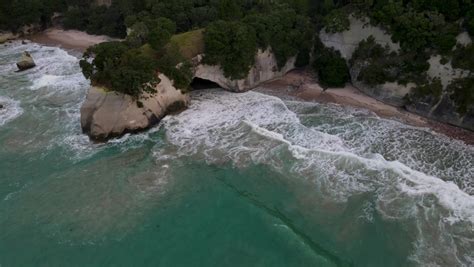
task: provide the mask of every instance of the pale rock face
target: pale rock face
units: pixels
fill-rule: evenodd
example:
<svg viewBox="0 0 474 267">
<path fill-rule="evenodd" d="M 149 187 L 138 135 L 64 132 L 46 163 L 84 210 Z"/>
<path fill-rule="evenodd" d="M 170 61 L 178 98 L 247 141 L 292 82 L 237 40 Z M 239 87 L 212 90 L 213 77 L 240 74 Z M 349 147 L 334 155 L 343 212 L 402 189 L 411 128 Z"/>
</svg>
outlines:
<svg viewBox="0 0 474 267">
<path fill-rule="evenodd" d="M 10 40 L 13 40 L 19 37 L 19 35 L 14 34 L 10 32 L 0 32 L 0 44 L 2 44 Z"/>
<path fill-rule="evenodd" d="M 379 85 L 371 86 L 360 81 L 358 81 L 358 77 L 363 64 L 359 63 L 354 65 L 350 70 L 351 79 L 353 85 L 361 91 L 370 96 L 385 103 L 395 106 L 400 107 L 404 106 L 405 102 L 405 97 L 417 84 L 411 83 L 406 84 L 408 85 L 404 85 L 394 82 L 388 82 Z"/>
<path fill-rule="evenodd" d="M 277 61 L 274 55 L 271 51 L 271 48 L 264 51 L 259 50 L 255 57 L 255 64 L 251 69 L 246 78 L 239 80 L 233 80 L 225 76 L 220 66 L 213 66 L 201 64 L 202 56 L 197 56 L 194 60 L 196 65 L 195 70 L 194 77 L 214 82 L 226 90 L 237 92 L 243 92 L 254 88 L 264 82 L 280 77 L 295 68 L 296 57 L 293 57 L 287 61 L 286 65 L 280 70 L 278 68 Z"/>
<path fill-rule="evenodd" d="M 152 95 L 148 95 L 143 99 L 139 100 L 143 103 L 143 107 L 138 107 L 136 102 L 129 95 L 113 92 L 107 92 L 100 88 L 95 87 L 91 87 L 88 93 L 86 100 L 81 108 L 81 124 L 83 131 L 89 135 L 92 139 L 101 141 L 122 135 L 126 133 L 135 132 L 149 128 L 159 122 L 164 116 L 181 108 L 185 108 L 189 103 L 189 96 L 174 87 L 171 81 L 164 75 L 160 73 L 159 77 L 161 81 L 157 87 L 157 93 Z"/>
<path fill-rule="evenodd" d="M 472 42 L 472 40 L 468 32 L 462 32 L 456 37 L 457 43 L 458 44 L 463 46 L 467 46 L 471 44 Z"/>
<path fill-rule="evenodd" d="M 149 95 L 148 98 L 141 100 L 143 107 L 138 107 L 136 102 L 130 96 L 114 92 L 107 92 L 100 88 L 95 87 L 91 87 L 89 91 L 86 99 L 81 109 L 81 124 L 83 131 L 89 135 L 94 140 L 102 141 L 128 133 L 135 132 L 149 128 L 159 122 L 164 116 L 177 109 L 184 108 L 189 104 L 189 95 L 183 93 L 175 88 L 172 81 L 164 75 L 160 73 L 159 77 L 161 81 L 157 88 L 157 93 L 153 95 Z M 210 66 L 201 64 L 202 56 L 199 56 L 194 59 L 194 78 L 199 78 L 211 81 L 216 83 L 226 90 L 237 92 L 241 92 L 249 90 L 257 86 L 266 81 L 282 76 L 294 68 L 296 57 L 291 58 L 281 70 L 278 70 L 277 61 L 270 49 L 263 51 L 259 51 L 256 56 L 256 61 L 246 78 L 239 80 L 232 80 L 224 76 L 222 69 L 218 66 Z"/>
<path fill-rule="evenodd" d="M 32 57 L 28 52 L 24 52 L 19 62 L 17 62 L 17 66 L 20 71 L 22 71 L 35 67 L 36 65 Z"/>
<path fill-rule="evenodd" d="M 470 73 L 466 70 L 458 69 L 452 67 L 451 62 L 449 62 L 444 65 L 440 63 L 442 56 L 438 55 L 434 55 L 427 61 L 430 65 L 429 69 L 427 72 L 428 76 L 432 78 L 438 78 L 440 79 L 444 89 L 448 88 L 447 87 L 454 79 L 467 77 Z"/>
<path fill-rule="evenodd" d="M 382 28 L 373 26 L 368 23 L 368 19 L 361 19 L 351 16 L 349 17 L 350 23 L 350 29 L 340 33 L 326 33 L 325 29 L 322 29 L 319 36 L 323 44 L 327 47 L 331 47 L 340 52 L 342 57 L 347 60 L 351 59 L 354 52 L 361 41 L 366 39 L 371 36 L 373 36 L 378 44 L 389 47 L 391 51 L 396 52 L 400 50 L 400 45 L 393 42 L 390 35 L 385 32 Z"/>
</svg>

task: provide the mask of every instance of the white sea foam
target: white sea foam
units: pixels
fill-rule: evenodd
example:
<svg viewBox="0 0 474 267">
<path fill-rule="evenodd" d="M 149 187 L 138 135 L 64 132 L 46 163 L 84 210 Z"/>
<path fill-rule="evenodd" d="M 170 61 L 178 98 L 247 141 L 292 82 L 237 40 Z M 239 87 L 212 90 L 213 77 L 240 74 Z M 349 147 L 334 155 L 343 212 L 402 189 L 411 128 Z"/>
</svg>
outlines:
<svg viewBox="0 0 474 267">
<path fill-rule="evenodd" d="M 20 102 L 7 97 L 0 96 L 0 104 L 4 107 L 0 109 L 0 126 L 2 126 L 18 117 L 23 113 L 23 109 L 20 106 Z"/>
<path fill-rule="evenodd" d="M 381 119 L 366 111 L 348 110 L 342 107 L 327 108 L 317 105 L 294 102 L 286 103 L 277 98 L 253 92 L 238 94 L 205 91 L 195 93 L 191 107 L 182 113 L 165 119 L 165 127 L 168 141 L 175 145 L 178 155 L 204 157 L 210 163 L 230 162 L 239 167 L 251 164 L 265 164 L 290 177 L 300 177 L 314 183 L 314 190 L 320 190 L 323 196 L 337 202 L 345 202 L 352 194 L 371 193 L 376 195 L 376 210 L 387 220 L 409 220 L 419 224 L 419 235 L 424 237 L 416 241 L 420 244 L 414 255 L 423 258 L 424 263 L 436 263 L 436 259 L 431 261 L 426 249 L 428 243 L 452 258 L 473 257 L 469 251 L 474 241 L 440 242 L 436 245 L 430 244 L 436 241 L 425 236 L 431 236 L 451 240 L 461 231 L 466 236 L 473 235 L 474 211 L 474 196 L 471 196 L 474 161 L 470 161 L 474 156 L 472 148 L 433 134 L 429 130 L 410 127 L 399 123 Z M 440 224 L 434 233 L 430 223 Z M 439 159 L 429 159 L 430 153 L 434 153 Z M 460 166 L 455 161 L 460 161 L 465 166 Z M 455 234 L 452 227 L 457 227 Z M 443 232 L 438 229 L 448 229 Z"/>
</svg>

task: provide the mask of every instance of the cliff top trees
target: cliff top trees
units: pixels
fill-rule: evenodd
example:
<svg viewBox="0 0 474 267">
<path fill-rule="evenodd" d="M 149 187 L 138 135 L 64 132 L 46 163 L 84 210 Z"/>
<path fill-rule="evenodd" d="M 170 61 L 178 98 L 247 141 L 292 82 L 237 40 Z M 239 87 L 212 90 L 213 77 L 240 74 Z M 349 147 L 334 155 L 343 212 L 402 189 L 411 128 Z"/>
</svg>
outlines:
<svg viewBox="0 0 474 267">
<path fill-rule="evenodd" d="M 131 49 L 125 44 L 121 42 L 107 42 L 89 48 L 84 55 L 84 59 L 80 63 L 81 67 L 86 78 L 91 79 L 94 85 L 104 86 L 111 90 L 130 95 L 137 99 L 145 92 L 151 93 L 155 92 L 155 86 L 159 81 L 156 72 L 156 61 L 141 50 L 136 48 Z"/>
<path fill-rule="evenodd" d="M 206 55 L 204 59 L 206 64 L 217 65 L 221 65 L 225 75 L 234 79 L 240 79 L 246 76 L 254 62 L 254 57 L 257 50 L 257 42 L 255 30 L 251 27 L 241 22 L 229 21 L 224 21 L 220 20 L 209 25 L 206 29 L 204 36 Z"/>
</svg>

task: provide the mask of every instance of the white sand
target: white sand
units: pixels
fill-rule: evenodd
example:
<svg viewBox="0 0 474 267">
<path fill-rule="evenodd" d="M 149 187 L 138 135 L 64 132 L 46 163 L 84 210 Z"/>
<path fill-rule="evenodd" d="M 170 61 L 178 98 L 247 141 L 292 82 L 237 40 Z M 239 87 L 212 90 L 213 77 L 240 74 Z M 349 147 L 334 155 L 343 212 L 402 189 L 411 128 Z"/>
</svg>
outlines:
<svg viewBox="0 0 474 267">
<path fill-rule="evenodd" d="M 51 28 L 43 32 L 30 36 L 29 38 L 31 41 L 43 44 L 57 46 L 68 49 L 72 49 L 77 50 L 83 52 L 89 47 L 99 43 L 116 40 L 110 37 L 103 35 L 91 35 L 84 32 L 79 31 L 75 30 L 66 30 L 55 28 Z"/>
</svg>

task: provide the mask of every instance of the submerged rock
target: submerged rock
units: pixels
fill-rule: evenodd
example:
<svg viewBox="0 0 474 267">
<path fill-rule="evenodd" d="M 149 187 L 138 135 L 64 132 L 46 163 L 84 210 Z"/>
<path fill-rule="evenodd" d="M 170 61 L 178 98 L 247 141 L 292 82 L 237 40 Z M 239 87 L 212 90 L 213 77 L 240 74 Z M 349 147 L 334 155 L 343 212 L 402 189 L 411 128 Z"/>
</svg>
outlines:
<svg viewBox="0 0 474 267">
<path fill-rule="evenodd" d="M 161 73 L 159 77 L 162 81 L 156 86 L 157 91 L 155 94 L 146 96 L 139 101 L 143 104 L 139 106 L 135 100 L 131 96 L 120 93 L 107 91 L 101 88 L 91 86 L 86 99 L 81 109 L 81 125 L 83 132 L 87 134 L 92 139 L 98 141 L 104 141 L 108 139 L 120 136 L 127 133 L 132 133 L 147 129 L 158 123 L 166 115 L 184 109 L 189 103 L 189 96 L 174 87 L 171 80 Z"/>
<path fill-rule="evenodd" d="M 0 109 L 3 109 L 4 107 L 1 103 L 0 105 Z"/>
<path fill-rule="evenodd" d="M 29 53 L 25 51 L 22 56 L 21 60 L 17 63 L 17 68 L 18 66 L 19 71 L 22 71 L 35 67 L 36 65 L 32 57 Z"/>
</svg>

